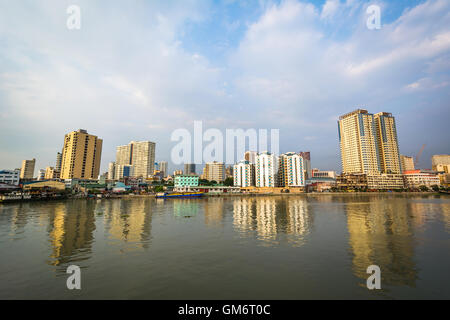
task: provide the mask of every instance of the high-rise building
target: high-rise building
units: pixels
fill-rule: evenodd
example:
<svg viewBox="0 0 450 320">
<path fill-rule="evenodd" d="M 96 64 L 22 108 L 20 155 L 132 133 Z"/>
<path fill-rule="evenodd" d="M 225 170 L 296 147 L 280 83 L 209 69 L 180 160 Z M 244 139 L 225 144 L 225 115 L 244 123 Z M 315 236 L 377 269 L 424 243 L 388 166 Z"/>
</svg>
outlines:
<svg viewBox="0 0 450 320">
<path fill-rule="evenodd" d="M 224 173 L 225 169 L 224 167 L 224 163 L 222 163 L 214 161 L 214 162 L 207 163 L 205 164 L 204 173 L 204 178 L 209 181 L 223 182 L 225 179 Z"/>
<path fill-rule="evenodd" d="M 381 173 L 396 174 L 401 174 L 401 168 L 400 157 L 397 134 L 395 119 L 391 113 L 381 112 L 374 115 L 377 132 L 376 134 L 379 153 L 379 157 Z"/>
<path fill-rule="evenodd" d="M 143 141 L 139 142 L 133 141 L 126 145 L 117 147 L 116 152 L 116 166 L 123 165 L 129 165 L 133 166 L 133 177 L 142 177 L 146 178 L 152 176 L 154 171 L 155 157 L 155 143 L 148 141 Z"/>
<path fill-rule="evenodd" d="M 108 170 L 107 179 L 110 180 L 115 180 L 116 167 L 116 163 L 114 162 L 110 162 L 108 166 Z"/>
<path fill-rule="evenodd" d="M 303 159 L 305 174 L 305 179 L 310 179 L 312 176 L 311 159 L 311 155 L 309 151 L 307 152 L 299 152 L 299 154 Z"/>
<path fill-rule="evenodd" d="M 20 179 L 33 179 L 34 175 L 35 165 L 36 160 L 34 158 L 31 160 L 23 160 L 22 163 L 21 171 L 20 175 Z"/>
<path fill-rule="evenodd" d="M 450 155 L 433 155 L 432 158 L 432 169 L 435 171 L 441 172 L 450 173 Z"/>
<path fill-rule="evenodd" d="M 55 168 L 55 170 L 60 172 L 61 171 L 62 159 L 62 154 L 61 152 L 57 152 Z"/>
<path fill-rule="evenodd" d="M 120 180 L 127 177 L 133 177 L 137 176 L 134 173 L 134 167 L 131 165 L 120 165 L 116 164 L 115 167 L 115 171 L 114 176 L 115 180 Z"/>
<path fill-rule="evenodd" d="M 303 157 L 298 154 L 293 152 L 289 152 L 281 155 L 278 160 L 278 167 L 279 165 L 278 174 L 278 180 L 279 186 L 286 187 L 305 187 L 306 173 Z"/>
<path fill-rule="evenodd" d="M 103 140 L 98 138 L 97 136 L 88 134 L 86 130 L 80 129 L 80 130 L 69 133 L 65 135 L 64 142 L 63 152 L 62 156 L 61 173 L 60 175 L 61 179 L 97 179 L 100 169 L 102 146 Z"/>
<path fill-rule="evenodd" d="M 53 167 L 47 167 L 46 166 L 44 179 L 49 180 L 55 179 L 59 179 L 60 177 L 60 172 L 58 171 Z"/>
<path fill-rule="evenodd" d="M 166 161 L 161 161 L 159 164 L 159 172 L 160 170 L 163 174 L 163 178 L 167 177 L 168 173 L 168 162 Z"/>
<path fill-rule="evenodd" d="M 278 170 L 277 159 L 275 155 L 268 152 L 264 152 L 256 156 L 255 173 L 255 183 L 257 187 L 275 187 L 277 183 L 277 178 Z"/>
<path fill-rule="evenodd" d="M 254 164 L 250 163 L 251 162 L 247 160 L 243 160 L 233 166 L 233 176 L 234 186 L 244 187 L 248 187 L 256 185 L 255 184 L 255 179 Z"/>
<path fill-rule="evenodd" d="M 414 161 L 413 157 L 402 155 L 400 156 L 402 172 L 415 170 Z"/>
<path fill-rule="evenodd" d="M 38 173 L 37 178 L 38 181 L 45 180 L 45 178 L 46 170 L 44 169 L 39 169 Z"/>
<path fill-rule="evenodd" d="M 254 164 L 256 163 L 256 159 L 257 153 L 256 151 L 246 151 L 244 156 L 244 160 L 248 161 L 252 164 Z"/>
<path fill-rule="evenodd" d="M 184 164 L 184 175 L 195 175 L 196 173 L 196 168 L 195 164 Z"/>
<path fill-rule="evenodd" d="M 381 170 L 380 166 L 376 122 L 373 114 L 368 113 L 367 110 L 358 109 L 340 117 L 338 123 L 338 131 L 340 144 L 342 165 L 343 173 L 356 173 L 379 174 Z"/>
</svg>

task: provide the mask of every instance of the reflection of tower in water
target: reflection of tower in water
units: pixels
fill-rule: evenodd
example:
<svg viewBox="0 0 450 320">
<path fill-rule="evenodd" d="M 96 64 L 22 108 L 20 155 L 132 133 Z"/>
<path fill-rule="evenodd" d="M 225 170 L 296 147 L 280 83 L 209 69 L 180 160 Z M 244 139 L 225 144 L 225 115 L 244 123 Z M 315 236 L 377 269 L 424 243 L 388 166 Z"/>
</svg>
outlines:
<svg viewBox="0 0 450 320">
<path fill-rule="evenodd" d="M 105 228 L 109 233 L 111 239 L 120 240 L 127 243 L 134 243 L 143 248 L 147 248 L 151 237 L 151 213 L 148 199 L 141 199 L 125 200 L 104 201 L 104 206 L 105 210 L 104 214 Z"/>
<path fill-rule="evenodd" d="M 258 198 L 256 202 L 256 220 L 257 226 L 256 228 L 259 236 L 263 239 L 268 240 L 272 240 L 276 238 L 277 231 L 276 216 L 276 202 L 274 198 L 267 197 L 269 198 Z"/>
<path fill-rule="evenodd" d="M 92 243 L 94 238 L 93 233 L 95 229 L 94 203 L 86 201 L 74 201 L 76 202 L 59 203 L 55 204 L 54 210 L 49 215 L 50 220 L 49 227 L 49 236 L 52 247 L 52 251 L 50 264 L 55 266 L 73 261 L 86 260 L 91 252 Z M 71 207 L 71 211 L 67 210 Z"/>
<path fill-rule="evenodd" d="M 290 235 L 294 235 L 296 237 L 291 237 L 288 241 L 301 245 L 309 232 L 312 224 L 312 218 L 309 214 L 308 208 L 308 204 L 307 200 L 302 198 L 301 199 L 289 198 L 285 201 L 287 201 L 287 224 L 286 233 Z"/>
<path fill-rule="evenodd" d="M 233 223 L 235 228 L 240 231 L 244 233 L 254 229 L 254 204 L 255 202 L 253 198 L 237 198 L 239 199 L 234 199 L 233 204 Z"/>
<path fill-rule="evenodd" d="M 354 203 L 348 202 L 346 206 L 350 248 L 353 254 L 353 269 L 356 276 L 363 279 L 367 279 L 368 275 L 366 272 L 368 266 L 373 265 L 377 265 L 381 268 L 382 280 L 382 284 L 395 285 L 405 285 L 414 286 L 417 278 L 417 272 L 414 261 L 414 249 L 413 245 L 414 241 L 410 218 L 408 215 L 406 200 L 402 199 L 395 199 L 391 201 L 385 201 L 372 199 L 370 203 Z"/>
<path fill-rule="evenodd" d="M 219 197 L 215 198 L 208 198 L 204 203 L 204 214 L 205 224 L 211 226 L 216 226 L 221 224 L 223 220 L 224 206 L 224 199 Z"/>
</svg>

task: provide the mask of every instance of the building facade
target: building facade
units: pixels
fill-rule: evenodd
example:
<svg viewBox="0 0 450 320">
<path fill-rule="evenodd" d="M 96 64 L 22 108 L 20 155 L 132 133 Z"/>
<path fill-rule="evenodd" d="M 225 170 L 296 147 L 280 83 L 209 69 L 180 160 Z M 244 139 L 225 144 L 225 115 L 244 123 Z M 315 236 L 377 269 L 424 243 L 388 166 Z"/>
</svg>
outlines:
<svg viewBox="0 0 450 320">
<path fill-rule="evenodd" d="M 304 187 L 306 179 L 306 171 L 305 167 L 304 158 L 299 154 L 291 152 L 280 155 L 278 162 L 278 185 L 281 187 Z"/>
<path fill-rule="evenodd" d="M 115 180 L 116 167 L 116 163 L 114 162 L 110 162 L 108 166 L 108 170 L 107 179 L 110 180 Z"/>
<path fill-rule="evenodd" d="M 19 185 L 20 180 L 21 170 L 17 169 L 15 170 L 1 170 L 0 173 L 0 183 L 2 183 L 10 185 L 15 186 Z"/>
<path fill-rule="evenodd" d="M 130 177 L 134 177 L 136 176 L 134 173 L 134 167 L 131 165 L 117 165 L 116 163 L 115 168 L 114 180 L 119 180 Z"/>
<path fill-rule="evenodd" d="M 257 153 L 256 151 L 246 151 L 244 155 L 244 159 L 245 161 L 249 161 L 249 163 L 254 164 L 256 163 L 256 159 Z"/>
<path fill-rule="evenodd" d="M 256 187 L 276 187 L 277 183 L 278 175 L 278 168 L 277 159 L 275 155 L 268 152 L 264 152 L 256 156 L 255 173 L 255 181 Z"/>
<path fill-rule="evenodd" d="M 159 162 L 159 172 L 160 170 L 163 174 L 163 178 L 166 178 L 168 174 L 168 162 L 166 161 L 163 161 Z"/>
<path fill-rule="evenodd" d="M 425 186 L 429 188 L 433 186 L 440 186 L 440 179 L 438 175 L 434 172 L 427 171 L 423 170 L 414 170 L 412 171 L 405 171 L 403 175 L 404 183 L 406 188 L 419 188 Z"/>
<path fill-rule="evenodd" d="M 311 158 L 311 154 L 308 150 L 308 152 L 300 152 L 299 155 L 303 158 L 305 173 L 305 178 L 308 179 L 312 177 Z"/>
<path fill-rule="evenodd" d="M 372 174 L 380 172 L 379 157 L 379 151 L 377 143 L 376 130 L 374 115 L 369 113 L 365 110 L 357 110 L 341 116 L 338 122 L 338 129 L 340 145 L 343 174 L 360 173 Z"/>
<path fill-rule="evenodd" d="M 197 187 L 199 184 L 199 177 L 195 175 L 176 175 L 174 179 L 174 186 L 177 188 L 182 188 Z"/>
<path fill-rule="evenodd" d="M 99 139 L 97 136 L 88 134 L 86 130 L 81 129 L 67 134 L 65 134 L 61 168 L 61 179 L 97 179 L 100 171 L 101 156 L 102 150 L 102 139 Z"/>
<path fill-rule="evenodd" d="M 432 169 L 435 171 L 441 172 L 450 173 L 450 155 L 433 155 L 432 158 Z"/>
<path fill-rule="evenodd" d="M 29 180 L 34 178 L 35 164 L 36 160 L 34 158 L 31 160 L 23 160 L 20 174 L 20 179 L 27 179 Z"/>
<path fill-rule="evenodd" d="M 195 164 L 184 164 L 184 175 L 190 175 L 194 174 L 195 176 L 196 172 L 196 168 Z"/>
<path fill-rule="evenodd" d="M 397 134 L 395 119 L 391 113 L 381 112 L 374 115 L 377 132 L 376 132 L 381 173 L 394 174 L 402 174 L 401 168 L 400 157 Z"/>
<path fill-rule="evenodd" d="M 402 172 L 415 170 L 414 161 L 413 157 L 402 155 L 400 156 Z"/>
<path fill-rule="evenodd" d="M 225 179 L 225 168 L 224 164 L 225 163 L 213 161 L 215 162 L 206 163 L 204 169 L 204 173 L 203 175 L 206 180 L 210 181 L 223 182 Z"/>
<path fill-rule="evenodd" d="M 316 168 L 312 169 L 312 177 L 310 178 L 325 178 L 336 179 L 336 172 L 334 171 L 322 171 Z"/>
<path fill-rule="evenodd" d="M 146 141 L 136 142 L 138 141 L 131 141 L 128 145 L 120 146 L 116 147 L 116 166 L 123 165 L 133 166 L 133 177 L 141 177 L 145 178 L 152 177 L 155 167 L 155 148 L 156 144 L 154 142 Z"/>
<path fill-rule="evenodd" d="M 233 166 L 233 180 L 234 186 L 241 187 L 247 187 L 254 186 L 255 184 L 255 175 L 254 164 L 250 163 L 251 162 L 247 160 L 243 160 Z"/>
<path fill-rule="evenodd" d="M 61 172 L 62 160 L 62 154 L 61 152 L 57 152 L 55 167 L 55 170 Z"/>
<path fill-rule="evenodd" d="M 60 172 L 58 171 L 53 167 L 47 167 L 45 171 L 45 174 L 44 179 L 48 180 L 59 179 L 60 177 Z"/>
</svg>

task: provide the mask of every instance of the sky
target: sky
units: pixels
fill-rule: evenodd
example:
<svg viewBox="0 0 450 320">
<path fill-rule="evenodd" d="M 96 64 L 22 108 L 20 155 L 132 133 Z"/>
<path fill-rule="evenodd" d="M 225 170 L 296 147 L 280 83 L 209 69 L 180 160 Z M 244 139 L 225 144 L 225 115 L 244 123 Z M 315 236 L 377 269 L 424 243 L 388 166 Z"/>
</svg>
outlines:
<svg viewBox="0 0 450 320">
<path fill-rule="evenodd" d="M 341 171 L 337 125 L 339 116 L 359 108 L 366 108 L 370 113 L 390 112 L 395 116 L 401 154 L 415 156 L 426 145 L 418 166 L 429 169 L 432 154 L 450 154 L 450 0 L 408 1 L 404 0 L 388 1 L 338 0 L 307 1 L 231 0 L 217 1 L 199 0 L 167 1 L 17 0 L 0 0 L 0 169 L 19 168 L 23 159 L 37 158 L 36 169 L 54 166 L 57 152 L 61 150 L 65 133 L 82 128 L 103 139 L 102 172 L 107 171 L 107 163 L 115 160 L 115 147 L 136 140 L 156 141 L 156 161 L 170 160 L 171 149 L 177 144 L 170 139 L 173 130 L 184 128 L 192 132 L 194 121 L 203 121 L 203 128 L 234 129 L 280 129 L 280 152 L 311 151 L 312 167 Z M 375 4 L 381 8 L 381 29 L 367 29 L 367 7 Z M 80 6 L 81 28 L 73 31 L 67 28 L 67 8 L 71 5 Z"/>
</svg>

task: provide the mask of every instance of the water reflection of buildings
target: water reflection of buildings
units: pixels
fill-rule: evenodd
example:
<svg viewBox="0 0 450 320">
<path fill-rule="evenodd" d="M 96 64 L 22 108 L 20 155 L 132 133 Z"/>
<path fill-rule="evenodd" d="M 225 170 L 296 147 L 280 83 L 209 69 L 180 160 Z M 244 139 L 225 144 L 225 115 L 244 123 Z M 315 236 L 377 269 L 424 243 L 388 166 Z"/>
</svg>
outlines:
<svg viewBox="0 0 450 320">
<path fill-rule="evenodd" d="M 109 233 L 111 239 L 118 240 L 128 243 L 132 243 L 143 248 L 147 248 L 151 238 L 151 226 L 152 214 L 150 211 L 150 199 L 143 199 L 123 200 L 100 202 L 99 210 L 104 209 L 104 212 L 98 212 L 104 215 L 105 228 Z"/>
<path fill-rule="evenodd" d="M 88 258 L 91 253 L 92 243 L 94 238 L 93 233 L 95 229 L 94 203 L 83 201 L 75 201 L 77 202 L 56 203 L 49 215 L 49 236 L 52 248 L 51 259 L 49 263 L 56 266 L 62 264 L 75 260 L 82 260 Z"/>
<path fill-rule="evenodd" d="M 284 198 L 274 197 L 258 197 L 256 198 L 239 198 L 234 200 L 233 205 L 234 212 L 233 217 L 233 222 L 235 229 L 245 236 L 251 236 L 252 232 L 256 231 L 258 238 L 263 241 L 274 242 L 279 234 L 287 234 L 286 238 L 288 242 L 295 246 L 303 244 L 305 237 L 309 232 L 312 225 L 312 218 L 309 213 L 306 199 L 293 198 L 289 197 Z"/>
<path fill-rule="evenodd" d="M 308 204 L 307 200 L 303 198 L 299 199 L 292 198 L 288 198 L 287 201 L 287 217 L 288 215 L 286 233 L 297 236 L 290 239 L 292 243 L 299 245 L 303 244 L 304 239 L 309 232 L 311 228 L 312 222 L 312 217 L 309 213 L 308 208 Z"/>
<path fill-rule="evenodd" d="M 215 198 L 214 197 L 212 198 L 208 198 L 204 203 L 204 214 L 205 224 L 211 226 L 216 226 L 221 225 L 223 221 L 224 209 L 224 199 L 219 197 Z"/>
<path fill-rule="evenodd" d="M 395 199 L 388 201 L 381 199 L 369 199 L 370 202 L 356 203 L 348 202 L 346 206 L 350 248 L 353 254 L 353 269 L 356 276 L 363 279 L 367 279 L 368 275 L 366 272 L 368 266 L 373 265 L 377 265 L 381 268 L 382 276 L 382 283 L 389 285 L 403 285 L 414 286 L 417 278 L 417 272 L 414 261 L 414 247 L 413 228 L 411 218 L 408 214 L 408 208 L 406 199 Z"/>
<path fill-rule="evenodd" d="M 199 206 L 199 200 L 195 199 L 173 199 L 173 208 L 174 216 L 187 218 L 194 217 L 198 214 Z"/>
</svg>

